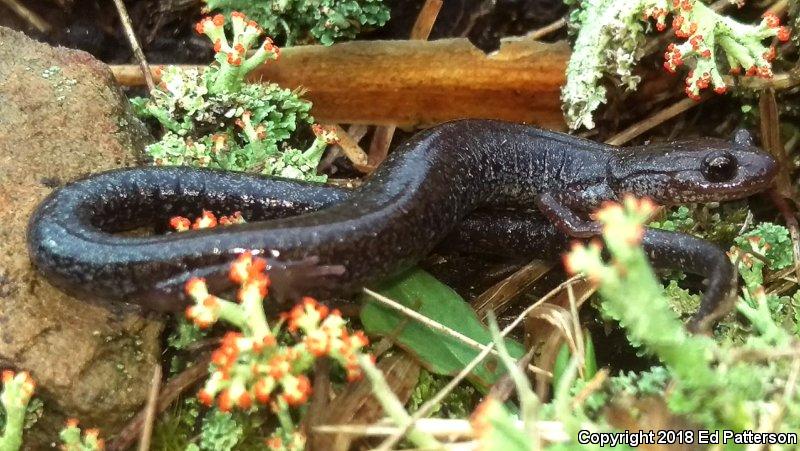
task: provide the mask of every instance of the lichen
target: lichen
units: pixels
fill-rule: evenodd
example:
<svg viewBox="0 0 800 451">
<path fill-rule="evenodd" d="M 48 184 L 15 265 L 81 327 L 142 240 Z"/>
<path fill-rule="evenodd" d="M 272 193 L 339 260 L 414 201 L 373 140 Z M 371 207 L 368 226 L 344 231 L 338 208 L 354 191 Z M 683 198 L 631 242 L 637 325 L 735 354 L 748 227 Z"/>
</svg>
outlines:
<svg viewBox="0 0 800 451">
<path fill-rule="evenodd" d="M 725 70 L 720 62 L 724 56 L 730 73 L 768 78 L 773 76 L 771 62 L 776 56 L 776 47 L 763 45 L 764 40 L 775 37 L 782 42 L 789 39 L 789 28 L 780 26 L 780 19 L 773 14 L 766 14 L 758 25 L 746 25 L 714 11 L 698 0 L 569 0 L 576 8 L 570 16 L 573 26 L 579 31 L 567 69 L 567 81 L 562 90 L 563 109 L 567 123 L 573 129 L 594 127 L 593 112 L 605 101 L 607 92 L 601 81 L 605 74 L 616 78 L 619 85 L 629 90 L 635 89 L 641 79 L 633 73 L 633 68 L 642 56 L 645 34 L 653 24 L 658 31 L 665 31 L 667 16 L 672 15 L 672 27 L 677 38 L 685 40 L 681 43 L 669 45 L 665 54 L 664 68 L 674 74 L 680 66 L 690 62 L 695 67 L 687 74 L 685 92 L 691 99 L 699 100 L 701 90 L 711 88 L 718 94 L 726 93 L 727 87 L 721 75 Z"/>
<path fill-rule="evenodd" d="M 207 10 L 219 10 L 226 14 L 232 11 L 241 11 L 254 19 L 269 35 L 283 39 L 288 47 L 297 43 L 307 43 L 318 42 L 324 45 L 331 45 L 336 41 L 353 39 L 365 27 L 381 27 L 388 21 L 390 13 L 389 9 L 382 0 L 314 0 L 310 1 L 284 0 L 205 0 Z"/>
<path fill-rule="evenodd" d="M 258 173 L 321 182 L 326 181 L 326 176 L 317 174 L 316 168 L 327 145 L 336 141 L 336 136 L 323 127 L 314 126 L 310 115 L 311 103 L 300 98 L 300 94 L 271 83 L 245 83 L 248 73 L 267 61 L 277 59 L 280 51 L 268 37 L 247 57 L 247 51 L 253 47 L 261 32 L 257 25 L 238 12 L 231 17 L 233 36 L 229 41 L 224 30 L 225 19 L 221 15 L 204 19 L 198 24 L 197 31 L 207 36 L 215 44 L 215 63 L 203 71 L 170 66 L 161 71 L 161 82 L 148 99 L 132 99 L 138 116 L 156 120 L 165 131 L 159 141 L 146 147 L 145 152 L 155 165 L 188 165 Z M 309 126 L 315 137 L 304 151 L 294 146 L 304 141 L 302 130 Z"/>
</svg>

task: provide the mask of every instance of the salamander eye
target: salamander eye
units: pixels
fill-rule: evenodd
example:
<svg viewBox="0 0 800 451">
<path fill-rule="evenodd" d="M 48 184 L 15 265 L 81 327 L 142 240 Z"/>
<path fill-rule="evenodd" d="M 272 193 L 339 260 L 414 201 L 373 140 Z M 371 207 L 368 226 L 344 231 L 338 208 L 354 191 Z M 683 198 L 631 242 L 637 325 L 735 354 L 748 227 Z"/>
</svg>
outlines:
<svg viewBox="0 0 800 451">
<path fill-rule="evenodd" d="M 724 182 L 733 179 L 737 172 L 738 164 L 734 156 L 727 152 L 715 152 L 705 158 L 702 163 L 701 170 L 706 179 L 712 182 Z"/>
</svg>

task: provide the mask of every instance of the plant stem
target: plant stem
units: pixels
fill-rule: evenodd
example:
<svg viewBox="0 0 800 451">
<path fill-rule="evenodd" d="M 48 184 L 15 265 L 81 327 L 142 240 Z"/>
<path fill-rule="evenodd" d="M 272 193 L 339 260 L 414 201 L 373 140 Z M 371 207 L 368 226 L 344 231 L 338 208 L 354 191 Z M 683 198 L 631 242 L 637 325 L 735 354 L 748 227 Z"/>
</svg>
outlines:
<svg viewBox="0 0 800 451">
<path fill-rule="evenodd" d="M 404 427 L 411 423 L 412 419 L 402 404 L 394 394 L 380 371 L 374 364 L 369 356 L 365 355 L 359 355 L 359 363 L 373 387 L 373 393 L 381 405 L 385 413 L 400 427 Z M 444 447 L 435 437 L 416 428 L 412 427 L 408 431 L 406 437 L 418 447 L 428 449 L 439 449 Z"/>
</svg>

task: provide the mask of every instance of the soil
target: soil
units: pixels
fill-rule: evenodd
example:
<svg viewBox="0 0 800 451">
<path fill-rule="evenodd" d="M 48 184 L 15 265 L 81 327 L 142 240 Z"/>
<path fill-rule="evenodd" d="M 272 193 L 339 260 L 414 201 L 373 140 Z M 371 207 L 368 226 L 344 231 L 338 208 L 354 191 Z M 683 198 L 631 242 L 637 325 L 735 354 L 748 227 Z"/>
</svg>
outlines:
<svg viewBox="0 0 800 451">
<path fill-rule="evenodd" d="M 51 25 L 51 31 L 42 33 L 0 3 L 0 25 L 19 30 L 41 41 L 86 51 L 106 63 L 129 63 L 134 61 L 114 8 L 109 2 L 97 0 L 32 0 L 23 3 Z M 431 34 L 431 39 L 466 36 L 478 47 L 488 52 L 497 49 L 501 37 L 521 35 L 549 24 L 563 16 L 566 10 L 562 0 L 457 0 L 444 3 Z M 125 2 L 147 59 L 152 63 L 188 63 L 205 64 L 211 60 L 213 53 L 207 39 L 194 33 L 194 25 L 202 16 L 202 2 L 198 0 L 145 0 Z M 424 0 L 386 0 L 392 9 L 391 19 L 383 28 L 364 31 L 359 39 L 406 39 Z M 563 32 L 550 35 L 549 39 L 563 38 Z"/>
<path fill-rule="evenodd" d="M 130 109 L 127 100 L 114 81 L 108 68 L 85 52 L 52 47 L 34 41 L 17 32 L 0 27 L 0 144 L 0 276 L 0 368 L 28 370 L 37 384 L 36 396 L 44 402 L 44 414 L 26 437 L 26 445 L 36 449 L 52 442 L 68 417 L 80 418 L 84 425 L 103 428 L 105 434 L 113 434 L 146 400 L 154 365 L 159 364 L 161 323 L 119 305 L 91 304 L 65 295 L 40 278 L 30 263 L 27 253 L 25 234 L 28 219 L 36 205 L 56 187 L 86 174 L 134 164 L 144 145 L 152 139 Z"/>
</svg>

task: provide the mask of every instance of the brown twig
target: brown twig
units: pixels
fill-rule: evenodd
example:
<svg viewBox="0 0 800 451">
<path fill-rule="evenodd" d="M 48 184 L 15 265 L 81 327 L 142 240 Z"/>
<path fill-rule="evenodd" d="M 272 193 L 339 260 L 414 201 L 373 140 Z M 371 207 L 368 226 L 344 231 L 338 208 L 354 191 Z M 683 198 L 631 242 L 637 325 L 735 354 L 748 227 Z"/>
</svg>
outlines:
<svg viewBox="0 0 800 451">
<path fill-rule="evenodd" d="M 365 425 L 374 423 L 382 418 L 384 414 L 380 404 L 374 396 L 371 383 L 366 378 L 354 383 L 349 384 L 339 393 L 326 411 L 322 420 L 327 424 Z M 412 394 L 418 382 L 421 368 L 414 358 L 402 351 L 379 358 L 377 365 L 378 369 L 382 372 L 387 383 L 400 402 L 405 404 Z M 312 430 L 311 440 L 321 441 L 325 445 L 310 449 L 332 451 L 345 451 L 351 449 L 350 444 L 354 437 L 344 434 L 337 434 L 333 436 L 317 432 L 326 426 L 317 425 Z"/>
<path fill-rule="evenodd" d="M 390 436 L 379 446 L 378 450 L 388 451 L 399 442 L 402 437 L 415 425 L 416 421 L 427 415 L 462 381 L 468 376 L 477 365 L 491 353 L 495 345 L 494 343 L 490 343 L 468 364 L 454 377 L 435 395 L 424 403 L 411 417 L 412 421 L 400 428 Z M 525 309 L 508 325 L 500 332 L 500 336 L 504 337 L 520 324 L 531 312 L 570 285 L 583 278 L 580 276 L 573 276 L 546 294 L 535 303 Z"/>
<path fill-rule="evenodd" d="M 766 89 L 772 89 L 776 91 L 781 91 L 793 88 L 800 85 L 800 68 L 796 67 L 786 72 L 776 74 L 772 77 L 767 79 L 752 77 L 742 77 L 739 81 L 740 86 L 754 91 Z M 725 76 L 724 79 L 729 86 L 733 81 L 733 77 Z"/>
<path fill-rule="evenodd" d="M 506 372 L 491 388 L 488 396 L 501 402 L 506 402 L 515 389 L 515 383 L 511 377 L 510 372 Z M 538 350 L 534 347 L 531 347 L 516 363 L 519 370 L 524 372 Z"/>
<path fill-rule="evenodd" d="M 482 321 L 486 318 L 489 310 L 493 311 L 496 315 L 500 315 L 505 309 L 509 302 L 529 287 L 545 274 L 553 268 L 554 264 L 536 260 L 524 266 L 486 290 L 470 302 L 473 309 Z"/>
<path fill-rule="evenodd" d="M 33 11 L 29 9 L 15 0 L 0 0 L 4 4 L 10 8 L 16 14 L 26 21 L 40 32 L 45 34 L 50 32 L 52 28 L 50 24 Z"/>
<path fill-rule="evenodd" d="M 758 349 L 740 348 L 729 350 L 725 358 L 731 362 L 757 362 L 791 358 L 794 359 L 800 358 L 800 343 L 794 343 L 794 346 L 788 348 L 774 349 Z"/>
<path fill-rule="evenodd" d="M 443 4 L 443 0 L 426 0 L 418 15 L 410 33 L 410 39 L 415 40 L 427 40 L 429 37 L 434 24 Z"/>
<path fill-rule="evenodd" d="M 389 148 L 394 134 L 396 130 L 396 125 L 390 124 L 376 127 L 369 147 L 368 156 L 368 164 L 366 168 L 367 170 L 372 171 L 387 157 Z"/>
<path fill-rule="evenodd" d="M 368 156 L 360 146 L 358 142 L 361 138 L 356 138 L 346 131 L 340 126 L 335 124 L 325 125 L 331 127 L 337 135 L 339 140 L 337 144 L 342 150 L 342 152 L 353 164 L 356 169 L 361 170 L 368 164 Z"/>
<path fill-rule="evenodd" d="M 418 420 L 415 428 L 448 441 L 443 450 L 449 450 L 476 449 L 475 442 L 461 444 L 451 442 L 455 440 L 472 439 L 477 439 L 475 432 L 468 419 L 455 419 L 427 418 Z M 353 437 L 383 437 L 397 433 L 399 428 L 388 419 L 371 425 L 348 424 L 344 423 L 326 425 L 315 428 L 315 432 L 323 434 L 338 434 Z M 537 421 L 535 424 L 540 438 L 549 443 L 567 443 L 571 438 L 563 423 L 556 421 Z M 515 420 L 514 425 L 519 428 L 523 427 L 522 420 Z"/>
<path fill-rule="evenodd" d="M 779 168 L 775 186 L 781 195 L 788 198 L 792 196 L 793 188 L 790 173 L 792 162 L 786 154 L 781 140 L 779 110 L 774 91 L 770 89 L 766 89 L 761 92 L 759 100 L 759 111 L 761 138 L 761 145 L 766 150 L 777 160 Z"/>
<path fill-rule="evenodd" d="M 455 330 L 421 314 L 416 311 L 401 304 L 387 297 L 366 288 L 362 288 L 364 292 L 376 301 L 432 329 L 455 339 L 476 350 L 482 351 L 489 349 L 491 354 L 496 355 L 497 351 L 493 350 L 490 345 L 484 345 L 477 341 Z M 551 377 L 551 373 L 542 370 L 530 364 L 527 368 L 533 373 Z"/>
<path fill-rule="evenodd" d="M 314 365 L 314 373 L 312 391 L 312 396 L 306 414 L 302 420 L 301 427 L 304 434 L 311 439 L 310 449 L 323 449 L 321 443 L 314 443 L 317 437 L 311 434 L 314 427 L 322 424 L 330 404 L 330 392 L 331 388 L 330 375 L 331 366 L 328 358 L 317 359 Z"/>
<path fill-rule="evenodd" d="M 542 127 L 563 130 L 565 126 L 559 97 L 570 49 L 565 43 L 550 44 L 526 39 L 503 39 L 499 50 L 488 55 L 475 48 L 466 38 L 431 41 L 350 41 L 327 47 L 319 45 L 290 47 L 282 50 L 280 59 L 255 69 L 250 81 L 267 80 L 289 88 L 301 86 L 307 90 L 305 97 L 313 102 L 312 115 L 322 123 L 383 125 L 394 124 L 404 127 L 428 126 L 450 120 L 468 118 L 489 118 L 534 124 Z M 110 66 L 120 83 L 127 86 L 143 85 L 144 81 L 138 66 Z"/>
<path fill-rule="evenodd" d="M 781 16 L 788 9 L 789 5 L 789 0 L 779 0 L 769 7 L 765 12 L 767 12 Z"/>
<path fill-rule="evenodd" d="M 577 313 L 571 313 L 573 303 L 576 309 L 585 303 L 596 290 L 596 285 L 586 281 L 580 281 L 570 286 L 573 294 L 563 292 L 546 304 L 542 305 L 530 313 L 525 323 L 526 337 L 526 343 L 530 346 L 534 346 L 540 351 L 535 360 L 536 366 L 543 366 L 552 372 L 559 351 L 563 344 L 567 343 L 574 356 L 580 348 L 583 355 L 583 341 L 581 337 L 582 333 L 577 317 Z M 537 375 L 535 378 L 537 395 L 542 399 L 546 399 L 549 395 L 550 384 L 548 380 Z M 569 305 L 569 310 L 564 306 Z"/>
<path fill-rule="evenodd" d="M 193 366 L 185 370 L 168 381 L 163 387 L 158 398 L 158 402 L 156 408 L 156 414 L 160 413 L 167 409 L 180 395 L 199 381 L 208 374 L 208 366 L 211 360 L 210 355 L 206 355 L 195 362 Z M 147 414 L 146 408 L 138 414 L 126 425 L 113 441 L 108 443 L 107 448 L 110 451 L 123 451 L 129 449 L 140 435 L 140 432 L 144 426 Z"/>
<path fill-rule="evenodd" d="M 759 104 L 762 147 L 773 155 L 778 162 L 779 169 L 775 184 L 775 189 L 769 191 L 771 199 L 784 218 L 792 240 L 794 268 L 797 279 L 800 280 L 800 228 L 794 210 L 785 199 L 793 197 L 794 190 L 789 171 L 793 164 L 786 154 L 780 135 L 780 124 L 779 111 L 774 91 L 769 88 L 761 92 Z"/>
<path fill-rule="evenodd" d="M 150 91 L 155 90 L 155 84 L 147 61 L 136 36 L 129 16 L 126 8 L 122 0 L 113 0 L 117 10 L 127 38 L 134 54 L 139 64 L 147 86 Z"/>
<path fill-rule="evenodd" d="M 607 144 L 616 145 L 622 145 L 637 137 L 655 127 L 680 114 L 696 106 L 710 98 L 710 94 L 706 94 L 701 97 L 700 101 L 696 101 L 688 98 L 685 98 L 647 118 L 634 124 L 605 141 Z"/>
<path fill-rule="evenodd" d="M 579 409 L 584 402 L 590 395 L 599 390 L 607 379 L 609 375 L 608 369 L 603 368 L 596 373 L 586 384 L 583 388 L 572 400 L 572 405 L 574 409 Z"/>
<path fill-rule="evenodd" d="M 527 34 L 526 37 L 531 39 L 538 40 L 547 35 L 559 30 L 564 27 L 567 23 L 567 18 L 561 18 L 545 26 L 532 31 Z"/>
<path fill-rule="evenodd" d="M 396 124 L 390 124 L 376 127 L 369 149 L 368 169 L 374 170 L 386 157 L 394 134 L 396 130 Z M 426 1 L 419 13 L 410 33 L 410 40 L 427 40 L 443 3 L 443 0 L 426 0 Z"/>
<path fill-rule="evenodd" d="M 139 443 L 139 451 L 148 451 L 150 448 L 154 422 L 156 417 L 157 402 L 161 384 L 162 372 L 161 366 L 159 361 L 155 366 L 149 394 L 144 412 L 144 420 Z"/>
</svg>

